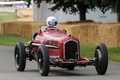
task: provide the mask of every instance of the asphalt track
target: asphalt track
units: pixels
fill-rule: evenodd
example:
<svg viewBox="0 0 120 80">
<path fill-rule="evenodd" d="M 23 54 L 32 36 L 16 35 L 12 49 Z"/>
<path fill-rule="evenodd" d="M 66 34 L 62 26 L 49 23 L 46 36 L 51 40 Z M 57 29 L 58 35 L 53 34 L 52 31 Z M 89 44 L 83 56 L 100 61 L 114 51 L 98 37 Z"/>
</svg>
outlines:
<svg viewBox="0 0 120 80">
<path fill-rule="evenodd" d="M 38 71 L 36 62 L 35 61 L 29 62 L 31 61 L 27 61 L 26 68 L 24 72 L 18 72 L 15 67 L 14 62 L 14 47 L 12 46 L 0 46 L 0 80 L 120 80 L 120 63 L 113 62 L 109 62 L 108 70 L 107 71 L 105 75 L 98 75 L 96 71 L 94 66 L 80 67 L 76 67 L 73 71 L 69 71 L 66 69 L 64 69 L 56 67 L 51 67 L 50 70 L 49 75 L 46 77 L 41 76 Z"/>
</svg>

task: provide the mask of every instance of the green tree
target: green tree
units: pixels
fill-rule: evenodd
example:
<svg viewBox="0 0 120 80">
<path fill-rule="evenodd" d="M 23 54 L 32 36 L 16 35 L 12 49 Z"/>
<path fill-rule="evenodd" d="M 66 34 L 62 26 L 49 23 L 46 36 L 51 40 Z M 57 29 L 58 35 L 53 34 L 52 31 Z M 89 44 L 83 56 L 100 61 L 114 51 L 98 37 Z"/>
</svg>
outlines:
<svg viewBox="0 0 120 80">
<path fill-rule="evenodd" d="M 88 11 L 88 9 L 92 10 L 96 10 L 96 8 L 99 8 L 104 14 L 107 10 L 112 9 L 112 12 L 115 12 L 120 13 L 120 7 L 119 9 L 120 4 L 120 0 L 34 0 L 34 2 L 38 5 L 36 6 L 40 7 L 40 3 L 43 1 L 45 1 L 47 3 L 54 4 L 54 5 L 51 9 L 50 7 L 51 11 L 54 11 L 62 9 L 64 11 L 62 12 L 73 14 L 79 14 L 79 19 L 82 20 L 86 20 L 86 14 Z"/>
<path fill-rule="evenodd" d="M 82 20 L 86 20 L 86 11 L 87 13 L 89 8 L 90 9 L 94 10 L 95 9 L 94 0 L 52 0 L 51 2 L 56 5 L 52 7 L 51 10 L 53 11 L 62 9 L 64 12 L 72 14 L 77 14 L 75 13 L 79 14 L 79 19 Z M 49 1 L 51 0 L 47 0 Z"/>
<path fill-rule="evenodd" d="M 118 18 L 118 22 L 120 22 L 120 7 L 119 9 L 120 5 L 120 0 L 101 0 L 101 5 L 100 3 L 101 7 L 98 6 L 99 8 L 103 10 L 103 12 L 105 12 L 110 9 L 111 9 L 111 13 L 117 13 Z M 103 8 L 105 9 L 102 9 Z"/>
<path fill-rule="evenodd" d="M 91 10 L 95 9 L 95 3 L 94 5 L 95 0 L 34 0 L 37 4 L 39 8 L 41 1 L 46 1 L 46 3 L 55 4 L 51 9 L 50 7 L 51 11 L 59 10 L 61 9 L 64 11 L 62 12 L 73 14 L 79 13 L 77 14 L 81 15 L 79 16 L 80 20 L 86 20 L 86 13 L 88 9 L 93 9 Z"/>
<path fill-rule="evenodd" d="M 120 22 L 120 0 L 103 0 L 103 2 L 102 3 L 107 6 L 106 9 L 107 10 L 111 9 L 113 13 L 117 13 L 118 15 L 117 14 L 118 18 L 118 22 Z"/>
</svg>

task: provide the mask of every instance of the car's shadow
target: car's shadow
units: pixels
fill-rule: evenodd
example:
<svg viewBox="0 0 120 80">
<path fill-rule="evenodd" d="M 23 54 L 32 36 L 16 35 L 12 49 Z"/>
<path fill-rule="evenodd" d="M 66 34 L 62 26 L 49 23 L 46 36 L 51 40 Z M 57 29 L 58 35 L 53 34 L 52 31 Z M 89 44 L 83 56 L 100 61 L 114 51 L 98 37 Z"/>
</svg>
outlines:
<svg viewBox="0 0 120 80">
<path fill-rule="evenodd" d="M 89 69 L 85 70 L 85 68 L 83 69 L 78 69 L 70 70 L 59 68 L 53 68 L 51 69 L 50 70 L 48 75 L 49 77 L 52 76 L 93 76 L 98 75 L 95 70 L 91 71 L 93 70 L 87 70 Z M 27 70 L 25 70 L 25 72 L 38 73 L 39 75 L 39 73 L 38 69 L 29 70 L 31 69 Z"/>
<path fill-rule="evenodd" d="M 77 69 L 72 70 L 62 69 L 56 70 L 52 69 L 51 71 L 50 69 L 50 76 L 87 76 L 98 75 L 94 72 L 93 71 L 91 75 L 90 72 L 88 74 L 85 70 Z"/>
</svg>

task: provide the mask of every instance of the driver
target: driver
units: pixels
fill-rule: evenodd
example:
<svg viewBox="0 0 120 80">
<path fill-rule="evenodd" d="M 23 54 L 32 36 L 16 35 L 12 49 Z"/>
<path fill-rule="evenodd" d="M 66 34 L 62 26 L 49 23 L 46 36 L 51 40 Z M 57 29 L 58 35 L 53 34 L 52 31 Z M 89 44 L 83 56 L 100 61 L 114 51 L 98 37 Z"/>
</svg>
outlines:
<svg viewBox="0 0 120 80">
<path fill-rule="evenodd" d="M 57 29 L 57 25 L 56 27 L 57 23 L 57 21 L 55 17 L 53 16 L 49 16 L 51 17 L 48 17 L 46 21 L 48 31 L 49 30 L 53 30 Z"/>
<path fill-rule="evenodd" d="M 47 26 L 47 30 L 56 30 L 57 29 L 57 25 L 56 27 L 57 24 L 57 21 L 55 17 L 53 16 L 49 16 L 46 21 Z M 37 31 L 33 36 L 32 40 L 36 39 L 34 38 L 38 35 Z"/>
</svg>

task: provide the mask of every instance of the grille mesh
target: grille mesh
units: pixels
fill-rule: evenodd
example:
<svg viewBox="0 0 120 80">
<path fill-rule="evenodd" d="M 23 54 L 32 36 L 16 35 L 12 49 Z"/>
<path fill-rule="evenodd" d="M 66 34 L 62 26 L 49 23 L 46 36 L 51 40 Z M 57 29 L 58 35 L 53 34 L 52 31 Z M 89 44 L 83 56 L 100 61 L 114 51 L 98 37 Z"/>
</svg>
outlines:
<svg viewBox="0 0 120 80">
<path fill-rule="evenodd" d="M 77 42 L 73 41 L 67 41 L 65 44 L 65 49 L 64 53 L 65 55 L 65 59 L 78 59 L 78 53 L 77 50 L 78 52 L 77 48 L 78 50 Z"/>
</svg>

